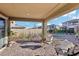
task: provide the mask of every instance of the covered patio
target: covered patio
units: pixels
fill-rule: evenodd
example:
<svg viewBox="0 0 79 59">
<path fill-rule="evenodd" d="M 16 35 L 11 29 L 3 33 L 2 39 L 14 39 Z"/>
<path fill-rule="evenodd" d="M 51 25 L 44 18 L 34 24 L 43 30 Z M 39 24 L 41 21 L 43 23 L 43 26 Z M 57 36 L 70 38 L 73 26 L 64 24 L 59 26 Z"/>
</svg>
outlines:
<svg viewBox="0 0 79 59">
<path fill-rule="evenodd" d="M 9 41 L 10 31 L 10 21 L 13 21 L 11 20 L 16 21 L 28 21 L 37 22 L 41 22 L 42 24 L 42 37 L 41 42 L 46 42 L 47 30 L 47 22 L 52 19 L 56 18 L 65 14 L 69 12 L 79 8 L 79 4 L 75 3 L 77 4 L 73 3 L 69 4 L 71 3 L 44 3 L 46 4 L 42 3 L 35 3 L 37 4 L 31 3 L 23 3 L 25 4 L 19 3 L 20 4 L 16 3 L 2 3 L 4 4 L 0 4 L 0 18 L 4 19 L 5 23 L 5 38 L 4 36 L 5 40 L 2 40 L 5 42 L 0 46 L 2 47 L 4 45 L 8 45 Z"/>
</svg>

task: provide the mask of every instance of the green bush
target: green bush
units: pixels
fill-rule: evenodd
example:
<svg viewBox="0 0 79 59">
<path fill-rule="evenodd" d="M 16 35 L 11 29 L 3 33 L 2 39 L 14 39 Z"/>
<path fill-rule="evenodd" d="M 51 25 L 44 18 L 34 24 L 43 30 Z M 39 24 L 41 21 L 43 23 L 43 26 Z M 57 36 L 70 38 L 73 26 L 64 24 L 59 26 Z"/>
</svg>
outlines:
<svg viewBox="0 0 79 59">
<path fill-rule="evenodd" d="M 74 35 L 75 31 L 71 29 L 68 29 L 70 30 L 65 29 L 63 30 L 56 30 L 55 34 L 56 33 L 73 33 Z"/>
<path fill-rule="evenodd" d="M 48 30 L 49 33 L 53 33 L 53 30 Z"/>
</svg>

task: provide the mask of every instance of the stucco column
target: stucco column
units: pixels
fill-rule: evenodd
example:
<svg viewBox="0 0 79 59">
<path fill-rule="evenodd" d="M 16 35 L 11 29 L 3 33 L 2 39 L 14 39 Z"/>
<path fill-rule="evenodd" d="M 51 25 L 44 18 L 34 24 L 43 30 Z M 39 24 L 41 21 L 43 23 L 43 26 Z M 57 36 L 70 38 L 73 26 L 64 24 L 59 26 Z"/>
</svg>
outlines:
<svg viewBox="0 0 79 59">
<path fill-rule="evenodd" d="M 45 42 L 46 41 L 47 31 L 47 21 L 43 21 L 42 24 L 42 42 Z"/>
<path fill-rule="evenodd" d="M 5 39 L 6 37 L 5 42 L 6 46 L 8 43 L 8 32 L 7 27 L 8 29 L 8 22 L 7 24 L 8 19 L 6 19 L 5 22 Z"/>
<path fill-rule="evenodd" d="M 6 23 L 7 25 L 7 31 L 8 41 L 8 45 L 9 47 L 10 35 L 10 19 L 8 19 Z"/>
</svg>

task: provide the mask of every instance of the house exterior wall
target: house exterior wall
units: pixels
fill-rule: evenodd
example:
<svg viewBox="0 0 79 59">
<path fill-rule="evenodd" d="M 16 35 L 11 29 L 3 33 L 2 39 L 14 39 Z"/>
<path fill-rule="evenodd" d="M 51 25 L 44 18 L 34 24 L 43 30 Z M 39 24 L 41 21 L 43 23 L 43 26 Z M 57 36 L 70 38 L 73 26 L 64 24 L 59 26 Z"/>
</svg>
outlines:
<svg viewBox="0 0 79 59">
<path fill-rule="evenodd" d="M 76 32 L 79 31 L 79 19 L 73 19 L 75 20 L 72 20 L 65 22 L 62 24 L 64 28 L 65 26 L 67 29 L 74 28 L 75 33 Z M 76 20 L 76 22 L 74 21 Z"/>
<path fill-rule="evenodd" d="M 0 18 L 4 19 L 5 24 L 4 22 L 5 27 L 4 32 L 5 30 L 4 35 L 4 37 L 0 39 L 0 48 L 2 48 L 2 46 L 8 43 L 8 39 L 7 28 L 7 23 L 8 17 L 3 16 L 5 15 L 0 14 Z"/>
<path fill-rule="evenodd" d="M 49 25 L 47 26 L 47 30 L 54 30 L 56 27 L 56 25 L 52 24 L 54 25 Z"/>
</svg>

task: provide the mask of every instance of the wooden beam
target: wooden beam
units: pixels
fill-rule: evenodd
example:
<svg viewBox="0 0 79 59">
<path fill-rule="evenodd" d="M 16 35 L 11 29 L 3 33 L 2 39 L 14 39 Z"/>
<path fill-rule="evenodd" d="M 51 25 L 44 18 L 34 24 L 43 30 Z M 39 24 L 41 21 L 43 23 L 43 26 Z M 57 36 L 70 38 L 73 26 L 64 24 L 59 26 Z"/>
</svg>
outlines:
<svg viewBox="0 0 79 59">
<path fill-rule="evenodd" d="M 7 17 L 9 16 L 4 13 L 0 11 L 0 15 L 1 14 L 6 17 Z"/>
<path fill-rule="evenodd" d="M 77 4 L 73 3 L 69 4 L 71 3 L 64 5 L 64 6 L 53 13 L 47 17 L 47 19 L 51 19 L 61 16 L 65 14 L 78 8 L 79 8 L 79 4 L 75 3 Z"/>
<path fill-rule="evenodd" d="M 0 15 L 1 14 L 6 17 L 9 17 L 10 20 L 19 21 L 27 21 L 38 22 L 42 22 L 43 20 L 44 19 L 39 19 L 31 18 L 27 18 L 17 17 L 9 16 L 4 13 L 0 11 Z"/>
<path fill-rule="evenodd" d="M 46 18 L 50 15 L 54 13 L 56 11 L 68 3 L 58 3 L 58 4 L 51 9 L 51 10 L 46 13 L 45 14 L 42 18 Z"/>
<path fill-rule="evenodd" d="M 38 19 L 32 18 L 28 18 L 16 17 L 9 16 L 4 13 L 0 11 L 0 15 L 1 14 L 6 17 L 9 17 L 10 20 L 19 21 L 27 21 L 38 22 L 42 22 L 44 20 L 42 19 Z"/>
<path fill-rule="evenodd" d="M 27 21 L 38 22 L 42 22 L 43 20 L 44 19 L 40 19 L 28 18 L 16 17 L 9 17 L 9 19 L 16 21 Z"/>
</svg>

